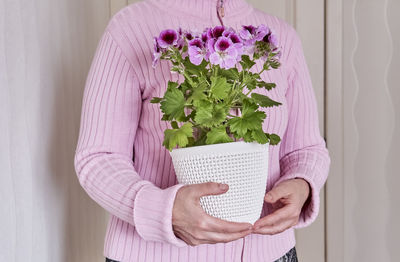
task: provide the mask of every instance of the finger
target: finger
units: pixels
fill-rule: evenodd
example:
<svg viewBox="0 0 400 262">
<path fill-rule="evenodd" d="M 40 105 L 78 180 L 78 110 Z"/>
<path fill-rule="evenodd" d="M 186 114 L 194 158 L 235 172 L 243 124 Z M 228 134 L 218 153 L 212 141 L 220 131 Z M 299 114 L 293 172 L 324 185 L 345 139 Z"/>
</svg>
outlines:
<svg viewBox="0 0 400 262">
<path fill-rule="evenodd" d="M 205 183 L 195 184 L 191 185 L 192 189 L 192 193 L 194 197 L 199 198 L 202 196 L 211 195 L 218 195 L 226 192 L 229 188 L 228 184 L 224 184 L 213 182 L 207 182 Z"/>
<path fill-rule="evenodd" d="M 196 244 L 193 237 L 187 232 L 182 231 L 178 229 L 174 230 L 175 235 L 189 245 L 194 246 Z"/>
<path fill-rule="evenodd" d="M 189 245 L 193 246 L 195 245 L 194 241 L 193 241 L 187 237 L 183 234 L 178 234 L 178 237 L 183 240 L 183 241 Z"/>
<path fill-rule="evenodd" d="M 287 205 L 266 216 L 262 218 L 255 222 L 253 227 L 255 231 L 256 230 L 261 227 L 268 226 L 272 226 L 278 223 L 280 222 L 278 221 L 283 221 L 293 217 L 295 212 L 293 207 L 289 205 Z"/>
<path fill-rule="evenodd" d="M 285 206 L 285 204 L 281 201 L 279 200 L 271 204 L 273 208 L 273 210 L 276 210 L 281 208 Z"/>
<path fill-rule="evenodd" d="M 206 228 L 204 228 L 204 230 L 209 231 L 223 233 L 235 233 L 251 229 L 253 228 L 253 225 L 249 223 L 241 222 L 233 222 L 217 218 L 205 213 L 204 216 L 205 217 L 203 221 L 205 222 Z"/>
<path fill-rule="evenodd" d="M 294 223 L 295 220 L 293 219 L 288 219 L 281 221 L 280 222 L 272 226 L 267 226 L 269 225 L 260 228 L 256 230 L 253 230 L 253 233 L 258 234 L 275 234 L 280 233 L 291 227 Z"/>
<path fill-rule="evenodd" d="M 267 193 L 264 198 L 265 201 L 269 203 L 273 203 L 282 198 L 285 197 L 289 196 L 291 193 L 288 186 L 284 184 L 279 184 L 276 186 L 268 192 Z"/>
<path fill-rule="evenodd" d="M 226 234 L 228 233 L 210 232 L 204 232 L 204 238 L 200 240 L 205 240 L 209 243 L 215 244 L 216 243 L 225 243 L 233 241 L 241 238 L 244 237 L 252 232 L 253 231 L 249 229 L 241 232 L 233 233 Z"/>
<path fill-rule="evenodd" d="M 179 235 L 179 237 L 182 237 L 186 243 L 192 246 L 200 245 L 201 244 L 205 244 L 209 243 L 209 238 L 208 240 L 205 236 L 204 238 L 205 231 L 198 230 L 193 232 L 181 230 L 179 229 L 177 230 L 176 230 Z"/>
</svg>

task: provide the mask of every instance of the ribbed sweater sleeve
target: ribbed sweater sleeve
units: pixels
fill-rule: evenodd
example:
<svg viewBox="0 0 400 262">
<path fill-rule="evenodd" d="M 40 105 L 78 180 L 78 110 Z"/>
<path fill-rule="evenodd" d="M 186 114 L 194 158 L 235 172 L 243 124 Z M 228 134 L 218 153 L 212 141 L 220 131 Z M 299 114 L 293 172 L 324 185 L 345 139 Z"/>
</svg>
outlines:
<svg viewBox="0 0 400 262">
<path fill-rule="evenodd" d="M 308 68 L 304 55 L 301 40 L 298 34 L 293 27 L 290 27 L 291 42 L 288 48 L 288 87 L 286 91 L 286 97 L 288 109 L 288 123 L 287 128 L 281 142 L 280 157 L 281 177 L 273 184 L 276 185 L 286 180 L 294 178 L 303 178 L 308 182 L 311 188 L 310 196 L 304 205 L 300 215 L 299 222 L 292 228 L 301 228 L 310 225 L 316 218 L 318 214 L 320 202 L 319 193 L 327 178 L 330 164 L 330 157 L 324 139 L 320 136 L 317 105 Z"/>
<path fill-rule="evenodd" d="M 172 209 L 177 190 L 183 185 L 179 184 L 162 190 L 149 181 L 142 179 L 134 167 L 133 154 L 133 145 L 141 113 L 141 106 L 142 98 L 138 78 L 122 49 L 114 39 L 111 33 L 106 29 L 100 41 L 90 68 L 84 91 L 79 136 L 74 161 L 75 169 L 81 185 L 91 198 L 113 215 L 135 226 L 138 233 L 145 241 L 157 241 L 172 244 L 178 246 L 186 246 L 186 243 L 175 236 L 172 229 Z"/>
</svg>

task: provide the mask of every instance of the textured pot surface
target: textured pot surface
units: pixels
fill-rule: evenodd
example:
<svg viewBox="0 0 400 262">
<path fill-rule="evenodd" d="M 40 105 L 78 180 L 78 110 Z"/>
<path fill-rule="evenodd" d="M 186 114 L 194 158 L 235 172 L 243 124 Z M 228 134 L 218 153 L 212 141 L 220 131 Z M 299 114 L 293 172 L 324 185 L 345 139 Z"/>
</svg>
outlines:
<svg viewBox="0 0 400 262">
<path fill-rule="evenodd" d="M 200 202 L 205 212 L 215 217 L 229 221 L 254 223 L 260 217 L 265 195 L 268 172 L 268 144 L 263 145 L 253 142 L 249 143 L 242 141 L 218 144 L 175 149 L 170 152 L 178 182 L 184 184 L 194 184 L 212 181 L 212 182 L 225 183 L 229 185 L 229 189 L 226 193 L 219 195 L 213 195 L 201 197 Z"/>
</svg>

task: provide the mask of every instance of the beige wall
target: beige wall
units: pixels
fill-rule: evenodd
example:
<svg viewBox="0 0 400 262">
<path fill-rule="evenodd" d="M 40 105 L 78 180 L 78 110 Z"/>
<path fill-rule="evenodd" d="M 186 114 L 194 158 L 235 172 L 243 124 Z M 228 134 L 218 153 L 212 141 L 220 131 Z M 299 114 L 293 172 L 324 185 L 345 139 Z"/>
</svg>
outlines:
<svg viewBox="0 0 400 262">
<path fill-rule="evenodd" d="M 398 247 L 400 231 L 399 223 L 400 219 L 399 191 L 400 181 L 398 164 L 400 159 L 400 125 L 400 76 L 399 72 L 400 64 L 400 19 L 398 15 L 400 11 L 400 2 L 396 0 L 387 0 L 381 1 L 367 0 L 363 1 L 351 0 L 341 1 L 333 0 L 328 2 L 328 92 L 327 139 L 334 158 L 333 167 L 327 188 L 327 230 L 328 262 L 345 261 L 398 261 Z"/>
<path fill-rule="evenodd" d="M 107 217 L 104 211 L 93 202 L 80 187 L 74 171 L 73 160 L 79 125 L 82 94 L 88 69 L 100 36 L 108 20 L 109 10 L 109 0 L 0 0 L 0 204 L 0 261 L 24 262 L 33 261 L 75 262 L 82 261 L 88 262 L 102 261 L 103 241 Z"/>
</svg>

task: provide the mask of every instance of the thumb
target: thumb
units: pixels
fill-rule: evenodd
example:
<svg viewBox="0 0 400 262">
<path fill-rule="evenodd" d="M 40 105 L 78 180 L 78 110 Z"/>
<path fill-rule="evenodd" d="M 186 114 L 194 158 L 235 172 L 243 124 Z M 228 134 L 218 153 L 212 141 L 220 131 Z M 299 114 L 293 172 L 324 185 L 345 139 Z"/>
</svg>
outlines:
<svg viewBox="0 0 400 262">
<path fill-rule="evenodd" d="M 269 203 L 274 203 L 278 200 L 289 195 L 289 191 L 288 193 L 285 186 L 277 185 L 268 192 L 267 193 L 264 198 L 265 201 Z"/>
<path fill-rule="evenodd" d="M 199 198 L 202 196 L 211 195 L 218 195 L 223 193 L 227 191 L 229 187 L 227 184 L 218 183 L 214 182 L 206 182 L 204 183 L 196 184 L 192 185 L 194 186 L 194 195 Z"/>
</svg>

